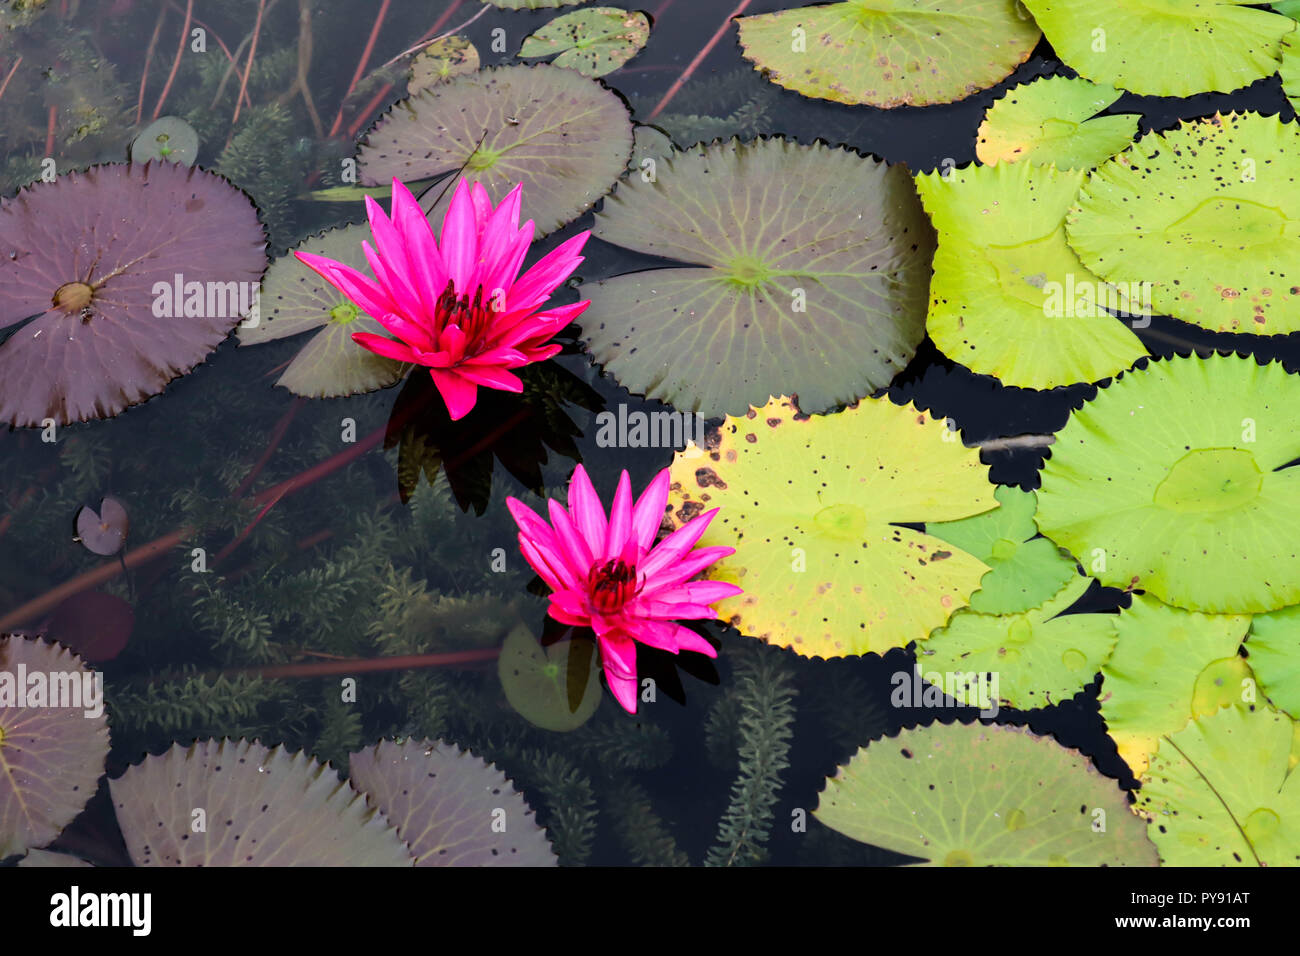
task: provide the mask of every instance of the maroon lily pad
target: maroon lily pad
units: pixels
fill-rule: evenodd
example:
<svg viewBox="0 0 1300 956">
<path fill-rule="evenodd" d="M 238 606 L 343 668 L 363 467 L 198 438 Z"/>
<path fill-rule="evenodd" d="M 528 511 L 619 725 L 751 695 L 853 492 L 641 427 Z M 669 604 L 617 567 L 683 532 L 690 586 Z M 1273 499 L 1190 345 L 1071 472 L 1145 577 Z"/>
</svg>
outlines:
<svg viewBox="0 0 1300 956">
<path fill-rule="evenodd" d="M 126 646 L 134 626 L 134 610 L 130 604 L 117 596 L 101 592 L 87 591 L 74 595 L 61 603 L 52 615 L 46 628 L 45 636 L 72 650 L 91 663 L 101 663 L 116 658 Z"/>
<path fill-rule="evenodd" d="M 83 696 L 71 701 L 63 694 L 84 691 L 88 670 L 70 651 L 51 643 L 0 634 L 0 858 L 49 844 L 81 811 L 95 791 L 109 748 L 108 726 L 101 699 L 97 708 Z"/>
<path fill-rule="evenodd" d="M 161 392 L 168 382 L 198 365 L 248 312 L 266 262 L 264 232 L 251 199 L 220 176 L 195 168 L 167 163 L 101 165 L 28 187 L 0 205 L 0 330 L 23 322 L 0 342 L 0 420 L 18 426 L 35 426 L 50 418 L 60 424 L 112 416 Z"/>
<path fill-rule="evenodd" d="M 123 504 L 115 498 L 105 497 L 98 512 L 88 506 L 81 508 L 76 517 L 76 528 L 79 541 L 92 553 L 105 556 L 114 555 L 122 549 L 129 529 L 129 517 Z"/>
<path fill-rule="evenodd" d="M 503 773 L 467 751 L 445 742 L 408 740 L 400 744 L 388 740 L 349 757 L 352 785 L 368 795 L 373 805 L 396 826 L 400 838 L 408 844 L 418 866 L 557 866 L 545 830 L 535 822 L 532 810 Z"/>
</svg>

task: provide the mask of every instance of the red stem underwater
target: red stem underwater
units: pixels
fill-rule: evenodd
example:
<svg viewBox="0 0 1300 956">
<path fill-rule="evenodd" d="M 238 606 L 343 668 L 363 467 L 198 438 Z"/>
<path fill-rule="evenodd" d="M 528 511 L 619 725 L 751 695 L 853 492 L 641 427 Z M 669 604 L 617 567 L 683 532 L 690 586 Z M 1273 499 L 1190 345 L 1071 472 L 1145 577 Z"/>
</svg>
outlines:
<svg viewBox="0 0 1300 956">
<path fill-rule="evenodd" d="M 646 119 L 646 123 L 652 121 L 668 104 L 688 81 L 699 66 L 726 33 L 733 19 L 741 14 L 748 6 L 751 0 L 742 0 L 727 17 L 722 24 L 705 45 L 688 65 L 680 77 L 675 81 Z"/>
<path fill-rule="evenodd" d="M 328 134 L 331 138 L 336 135 L 342 123 L 344 105 L 363 75 L 390 5 L 390 0 L 382 0 L 381 6 L 373 25 L 367 42 L 347 90 L 342 98 L 334 121 Z"/>
<path fill-rule="evenodd" d="M 184 23 L 181 32 L 175 59 L 167 80 L 152 115 L 152 119 L 158 119 L 179 67 L 189 33 L 192 16 L 194 0 L 187 0 Z"/>
</svg>

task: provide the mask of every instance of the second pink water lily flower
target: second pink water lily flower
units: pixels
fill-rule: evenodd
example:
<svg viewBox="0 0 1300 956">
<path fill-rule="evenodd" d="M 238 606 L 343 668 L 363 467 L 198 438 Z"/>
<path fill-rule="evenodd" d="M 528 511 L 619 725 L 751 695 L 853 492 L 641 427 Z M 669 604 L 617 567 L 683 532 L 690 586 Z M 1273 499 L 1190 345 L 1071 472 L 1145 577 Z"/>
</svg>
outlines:
<svg viewBox="0 0 1300 956">
<path fill-rule="evenodd" d="M 482 184 L 457 183 L 445 217 L 440 239 L 436 239 L 421 207 L 404 185 L 393 179 L 391 220 L 371 197 L 365 199 L 374 245 L 361 244 L 375 278 L 334 260 L 307 252 L 294 254 L 378 322 L 394 337 L 354 332 L 352 340 L 380 356 L 427 367 L 454 421 L 463 417 L 474 407 L 479 386 L 520 393 L 524 383 L 509 370 L 549 358 L 561 350 L 549 340 L 588 307 L 589 301 L 545 309 L 546 301 L 583 260 L 579 253 L 591 232 L 584 231 L 561 244 L 521 276 L 520 272 L 535 231 L 532 220 L 519 224 L 523 185 L 516 186 L 495 208 Z"/>
<path fill-rule="evenodd" d="M 506 503 L 519 528 L 519 545 L 526 560 L 551 589 L 549 615 L 560 623 L 594 629 L 608 686 L 620 704 L 634 714 L 637 704 L 636 643 L 677 653 L 683 649 L 717 657 L 717 652 L 709 642 L 676 621 L 717 618 L 712 603 L 742 593 L 739 587 L 723 582 L 690 580 L 716 561 L 735 552 L 731 547 L 705 547 L 693 550 L 718 509 L 699 514 L 655 545 L 669 492 L 669 469 L 661 470 L 634 504 L 627 471 L 622 472 L 608 517 L 582 465 L 577 466 L 569 485 L 567 511 L 556 499 L 548 500 L 550 524 L 513 497 Z"/>
</svg>

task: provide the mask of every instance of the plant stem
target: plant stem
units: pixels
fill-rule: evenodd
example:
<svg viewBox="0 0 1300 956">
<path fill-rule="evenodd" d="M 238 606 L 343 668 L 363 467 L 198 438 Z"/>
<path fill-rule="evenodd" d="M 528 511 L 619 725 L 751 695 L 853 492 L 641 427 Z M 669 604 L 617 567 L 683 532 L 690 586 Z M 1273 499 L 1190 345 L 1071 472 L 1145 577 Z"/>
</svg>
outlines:
<svg viewBox="0 0 1300 956">
<path fill-rule="evenodd" d="M 48 113 L 47 132 L 44 155 L 48 157 L 52 156 L 54 147 L 56 129 L 57 113 L 57 108 L 54 104 L 49 106 Z"/>
<path fill-rule="evenodd" d="M 176 56 L 167 80 L 152 115 L 152 119 L 156 120 L 160 114 L 177 72 L 184 52 L 185 44 L 189 34 L 189 28 L 191 24 L 194 0 L 187 0 L 184 23 L 181 32 Z"/>
<path fill-rule="evenodd" d="M 341 101 L 334 121 L 329 131 L 329 136 L 333 138 L 337 134 L 342 123 L 344 105 L 353 92 L 364 73 L 366 66 L 373 51 L 376 40 L 390 6 L 390 0 L 383 0 L 373 25 L 367 42 L 350 83 Z"/>
<path fill-rule="evenodd" d="M 647 117 L 646 122 L 653 120 L 677 94 L 724 35 L 730 26 L 733 19 L 738 16 L 748 7 L 751 0 L 742 0 L 727 17 L 705 45 L 688 65 L 682 74 L 672 85 Z"/>
<path fill-rule="evenodd" d="M 266 0 L 260 0 L 254 26 L 247 62 L 241 80 L 240 89 L 236 99 L 236 105 L 231 124 L 230 135 L 227 140 L 226 145 L 228 146 L 233 136 L 240 113 L 255 55 L 260 28 L 266 7 Z"/>
<path fill-rule="evenodd" d="M 288 428 L 303 405 L 304 401 L 301 397 L 295 397 L 289 408 L 277 423 L 273 431 L 267 446 L 261 457 L 241 484 L 232 492 L 232 496 L 237 498 L 241 497 L 249 490 L 268 462 L 281 442 Z"/>
<path fill-rule="evenodd" d="M 0 86 L 0 97 L 3 97 L 4 92 L 23 59 L 20 54 L 16 59 Z"/>
<path fill-rule="evenodd" d="M 495 660 L 500 654 L 499 647 L 451 652 L 371 658 L 359 658 L 295 663 L 225 670 L 219 673 L 223 676 L 252 676 L 266 679 L 311 678 L 425 668 L 457 666 Z"/>
<path fill-rule="evenodd" d="M 152 36 L 147 47 L 140 83 L 138 96 L 137 111 L 135 122 L 138 126 L 142 122 L 144 97 L 152 55 L 160 34 L 161 28 L 166 15 L 165 7 L 159 13 Z"/>
</svg>

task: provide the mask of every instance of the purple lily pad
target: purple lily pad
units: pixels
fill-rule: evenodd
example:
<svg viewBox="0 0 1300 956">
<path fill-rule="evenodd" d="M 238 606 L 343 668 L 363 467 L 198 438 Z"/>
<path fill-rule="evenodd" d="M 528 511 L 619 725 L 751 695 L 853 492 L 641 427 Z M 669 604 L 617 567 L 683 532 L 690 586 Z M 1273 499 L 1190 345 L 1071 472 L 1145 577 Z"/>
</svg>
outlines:
<svg viewBox="0 0 1300 956">
<path fill-rule="evenodd" d="M 411 866 L 412 859 L 392 826 L 329 768 L 304 753 L 292 754 L 282 747 L 270 749 L 257 742 L 206 739 L 186 748 L 176 744 L 162 756 L 150 756 L 109 783 L 114 809 L 132 861 L 141 866 Z"/>
<path fill-rule="evenodd" d="M 91 552 L 99 555 L 110 556 L 119 552 L 122 548 L 129 530 L 129 518 L 124 506 L 116 498 L 104 497 L 98 513 L 87 505 L 79 511 L 76 518 L 77 535 L 83 545 Z"/>
<path fill-rule="evenodd" d="M 116 658 L 125 647 L 133 630 L 135 620 L 133 606 L 117 596 L 101 592 L 88 591 L 77 594 L 62 602 L 54 612 L 46 628 L 46 637 L 72 650 L 91 663 L 101 663 Z"/>
<path fill-rule="evenodd" d="M 408 843 L 417 866 L 557 866 L 544 829 L 535 823 L 532 810 L 501 771 L 468 752 L 443 742 L 406 740 L 402 745 L 389 740 L 350 756 L 349 764 L 353 785 L 367 794 L 375 807 L 397 826 L 399 836 Z"/>
<path fill-rule="evenodd" d="M 86 717 L 90 702 L 81 697 L 75 701 L 54 697 L 53 688 L 82 691 L 88 669 L 69 651 L 52 643 L 0 634 L 0 858 L 49 844 L 81 811 L 95 791 L 109 748 L 107 718 L 101 706 L 99 715 Z M 38 684 L 44 684 L 44 697 L 36 698 Z M 73 677 L 71 681 L 53 680 L 66 675 Z"/>
<path fill-rule="evenodd" d="M 0 343 L 0 420 L 18 426 L 36 426 L 49 417 L 59 424 L 110 417 L 161 392 L 168 382 L 197 366 L 247 313 L 266 263 L 264 230 L 247 195 L 216 174 L 170 162 L 98 166 L 28 187 L 0 205 L 0 329 L 26 321 Z"/>
</svg>

